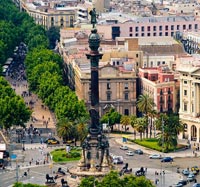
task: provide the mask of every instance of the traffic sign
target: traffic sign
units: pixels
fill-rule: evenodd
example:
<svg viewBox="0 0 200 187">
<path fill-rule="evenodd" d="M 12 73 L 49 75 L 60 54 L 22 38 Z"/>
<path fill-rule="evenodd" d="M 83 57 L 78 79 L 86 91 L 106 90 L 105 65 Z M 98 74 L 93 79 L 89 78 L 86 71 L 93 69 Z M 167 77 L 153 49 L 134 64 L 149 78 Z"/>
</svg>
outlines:
<svg viewBox="0 0 200 187">
<path fill-rule="evenodd" d="M 13 160 L 17 158 L 17 155 L 16 154 L 12 154 L 10 158 L 12 159 L 10 160 Z"/>
</svg>

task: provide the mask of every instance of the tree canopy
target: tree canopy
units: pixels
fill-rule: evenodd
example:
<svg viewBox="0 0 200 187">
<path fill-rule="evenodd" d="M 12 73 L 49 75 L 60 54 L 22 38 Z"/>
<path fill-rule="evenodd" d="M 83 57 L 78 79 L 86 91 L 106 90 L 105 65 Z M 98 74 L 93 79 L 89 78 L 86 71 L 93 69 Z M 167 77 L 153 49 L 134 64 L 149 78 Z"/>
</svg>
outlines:
<svg viewBox="0 0 200 187">
<path fill-rule="evenodd" d="M 24 126 L 24 122 L 25 123 L 29 120 L 31 113 L 30 109 L 26 106 L 23 99 L 15 94 L 15 92 L 10 86 L 8 82 L 2 77 L 0 77 L 0 127 L 6 128 L 7 129 L 11 127 L 13 125 L 20 126 Z"/>
<path fill-rule="evenodd" d="M 111 171 L 111 172 L 103 177 L 102 180 L 95 179 L 94 177 L 83 178 L 79 186 L 80 187 L 93 187 L 94 185 L 97 187 L 134 187 L 154 187 L 154 186 L 148 178 L 147 180 L 144 176 L 140 177 L 137 177 L 133 175 L 126 175 L 123 177 L 119 177 L 119 175 L 117 172 L 113 171 Z"/>
</svg>

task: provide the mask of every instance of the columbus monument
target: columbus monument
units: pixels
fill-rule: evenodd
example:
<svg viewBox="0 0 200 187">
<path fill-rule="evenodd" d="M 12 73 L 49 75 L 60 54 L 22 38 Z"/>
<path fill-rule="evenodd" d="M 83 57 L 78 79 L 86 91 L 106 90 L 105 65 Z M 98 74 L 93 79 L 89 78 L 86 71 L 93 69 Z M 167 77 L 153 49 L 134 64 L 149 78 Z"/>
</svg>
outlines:
<svg viewBox="0 0 200 187">
<path fill-rule="evenodd" d="M 106 174 L 110 170 L 109 151 L 109 143 L 107 138 L 102 132 L 102 128 L 99 121 L 99 77 L 98 73 L 99 63 L 99 59 L 101 59 L 103 54 L 99 53 L 98 49 L 100 45 L 100 37 L 95 26 L 97 22 L 96 20 L 97 16 L 96 12 L 94 7 L 94 9 L 90 11 L 91 19 L 91 23 L 93 27 L 89 36 L 89 41 L 90 52 L 85 56 L 90 60 L 91 70 L 91 105 L 89 111 L 90 115 L 90 119 L 89 130 L 88 134 L 82 145 L 82 155 L 75 172 L 77 175 L 84 176 L 90 175 L 101 176 Z"/>
</svg>

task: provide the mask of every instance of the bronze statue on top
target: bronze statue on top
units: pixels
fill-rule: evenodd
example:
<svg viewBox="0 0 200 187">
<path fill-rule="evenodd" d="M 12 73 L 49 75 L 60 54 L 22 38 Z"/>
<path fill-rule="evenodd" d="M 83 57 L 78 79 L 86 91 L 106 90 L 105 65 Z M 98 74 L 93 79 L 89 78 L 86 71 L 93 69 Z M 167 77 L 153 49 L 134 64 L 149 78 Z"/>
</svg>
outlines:
<svg viewBox="0 0 200 187">
<path fill-rule="evenodd" d="M 97 24 L 97 19 L 96 19 L 98 16 L 97 12 L 96 14 L 96 10 L 94 7 L 93 10 L 92 9 L 89 13 L 91 16 L 91 23 L 93 26 L 94 29 L 95 27 L 96 22 Z"/>
</svg>

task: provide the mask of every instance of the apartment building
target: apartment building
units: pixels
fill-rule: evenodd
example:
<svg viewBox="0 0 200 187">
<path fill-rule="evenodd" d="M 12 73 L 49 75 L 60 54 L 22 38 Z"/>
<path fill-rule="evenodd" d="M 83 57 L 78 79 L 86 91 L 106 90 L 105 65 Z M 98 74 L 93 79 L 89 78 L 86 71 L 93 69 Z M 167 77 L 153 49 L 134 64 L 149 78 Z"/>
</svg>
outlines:
<svg viewBox="0 0 200 187">
<path fill-rule="evenodd" d="M 35 23 L 43 26 L 47 29 L 53 26 L 58 27 L 74 27 L 74 22 L 76 21 L 76 17 L 77 7 L 69 6 L 65 6 L 61 3 L 58 2 L 42 1 L 37 2 L 33 1 L 23 1 L 21 0 L 20 3 L 21 10 L 27 12 L 35 21 Z"/>
<path fill-rule="evenodd" d="M 172 112 L 177 112 L 178 110 L 177 106 L 178 108 L 177 102 L 178 104 L 178 99 L 179 85 L 178 80 L 175 79 L 174 72 L 171 71 L 168 67 L 169 66 L 163 65 L 165 66 L 160 66 L 156 68 L 140 68 L 139 71 L 140 84 L 141 94 L 148 94 L 153 99 L 155 104 L 155 108 L 154 109 L 158 112 L 167 112 L 165 113 Z"/>
<path fill-rule="evenodd" d="M 159 37 L 168 36 L 173 37 L 177 31 L 183 32 L 184 31 L 193 31 L 197 32 L 200 28 L 200 20 L 196 19 L 195 16 L 159 16 L 143 17 L 129 16 L 126 14 L 120 13 L 122 14 L 114 13 L 111 13 L 107 14 L 103 14 L 99 21 L 99 23 L 97 26 L 98 31 L 101 32 L 106 30 L 107 31 L 105 35 L 104 34 L 105 39 L 110 39 L 115 40 L 116 37 L 156 37 L 161 36 Z"/>
<path fill-rule="evenodd" d="M 177 70 L 180 74 L 180 106 L 179 115 L 181 120 L 184 125 L 184 132 L 180 135 L 182 139 L 183 138 L 187 139 L 190 141 L 200 142 L 200 56 L 198 55 L 191 55 L 193 56 L 188 56 L 177 59 Z"/>
</svg>

